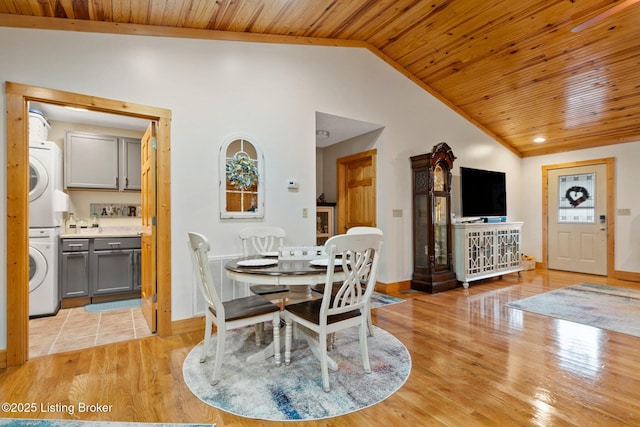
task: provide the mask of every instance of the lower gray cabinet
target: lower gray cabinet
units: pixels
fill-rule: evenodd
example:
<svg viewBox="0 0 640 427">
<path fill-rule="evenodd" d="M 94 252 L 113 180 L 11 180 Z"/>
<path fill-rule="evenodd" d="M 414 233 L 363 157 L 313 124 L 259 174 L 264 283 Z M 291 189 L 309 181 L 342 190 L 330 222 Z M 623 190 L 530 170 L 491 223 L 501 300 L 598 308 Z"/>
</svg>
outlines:
<svg viewBox="0 0 640 427">
<path fill-rule="evenodd" d="M 134 279 L 133 290 L 136 291 L 141 290 L 141 270 L 142 266 L 141 249 L 133 249 L 134 265 Z"/>
<path fill-rule="evenodd" d="M 61 247 L 61 270 L 60 268 L 61 298 L 87 297 L 90 293 L 89 280 L 89 239 L 63 239 Z"/>
<path fill-rule="evenodd" d="M 93 246 L 90 256 L 90 279 L 92 296 L 132 291 L 134 290 L 134 250 L 140 247 L 140 238 L 127 237 L 123 238 L 98 238 L 94 239 Z"/>
<path fill-rule="evenodd" d="M 110 238 L 62 239 L 60 272 L 61 294 L 62 298 L 88 297 L 137 291 L 141 289 L 140 280 L 141 260 L 140 237 L 114 237 Z"/>
</svg>

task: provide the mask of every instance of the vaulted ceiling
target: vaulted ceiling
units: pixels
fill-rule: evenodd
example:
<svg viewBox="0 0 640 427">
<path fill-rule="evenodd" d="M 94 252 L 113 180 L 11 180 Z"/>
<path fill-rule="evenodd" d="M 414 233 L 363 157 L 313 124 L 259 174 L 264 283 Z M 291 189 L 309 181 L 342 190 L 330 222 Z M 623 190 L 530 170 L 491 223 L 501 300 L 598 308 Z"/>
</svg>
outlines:
<svg viewBox="0 0 640 427">
<path fill-rule="evenodd" d="M 0 26 L 6 26 L 110 33 L 364 47 L 370 50 L 518 155 L 525 157 L 640 140 L 640 7 L 639 0 L 431 0 L 42 0 L 0 0 Z M 533 142 L 536 137 L 546 138 L 546 142 Z"/>
</svg>

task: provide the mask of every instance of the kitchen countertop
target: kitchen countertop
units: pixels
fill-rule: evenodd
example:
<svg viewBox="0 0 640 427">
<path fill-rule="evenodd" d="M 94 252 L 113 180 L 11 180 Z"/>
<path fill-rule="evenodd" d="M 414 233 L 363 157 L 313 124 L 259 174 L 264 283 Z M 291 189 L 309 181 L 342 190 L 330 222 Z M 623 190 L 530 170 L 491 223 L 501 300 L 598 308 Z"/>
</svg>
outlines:
<svg viewBox="0 0 640 427">
<path fill-rule="evenodd" d="M 90 228 L 87 228 L 86 231 L 81 231 L 77 233 L 70 233 L 64 232 L 59 235 L 60 238 L 99 238 L 122 237 L 140 237 L 141 228 L 137 227 L 108 227 L 102 228 L 97 232 Z"/>
</svg>

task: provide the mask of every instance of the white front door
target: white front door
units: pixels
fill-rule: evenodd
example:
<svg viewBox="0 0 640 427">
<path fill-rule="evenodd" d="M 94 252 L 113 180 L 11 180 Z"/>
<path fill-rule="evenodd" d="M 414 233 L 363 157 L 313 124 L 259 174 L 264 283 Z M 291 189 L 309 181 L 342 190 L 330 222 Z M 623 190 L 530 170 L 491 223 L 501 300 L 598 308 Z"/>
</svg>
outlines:
<svg viewBox="0 0 640 427">
<path fill-rule="evenodd" d="M 548 269 L 554 269 L 600 275 L 607 275 L 607 164 L 594 164 L 581 166 L 552 169 L 548 170 Z"/>
</svg>

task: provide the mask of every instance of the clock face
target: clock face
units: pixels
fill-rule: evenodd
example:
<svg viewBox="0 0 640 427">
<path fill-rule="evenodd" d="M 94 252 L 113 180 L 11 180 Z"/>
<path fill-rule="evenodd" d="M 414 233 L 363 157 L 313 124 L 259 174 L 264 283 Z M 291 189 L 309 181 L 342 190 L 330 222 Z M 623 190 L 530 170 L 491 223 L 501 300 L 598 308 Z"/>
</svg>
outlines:
<svg viewBox="0 0 640 427">
<path fill-rule="evenodd" d="M 444 178 L 445 173 L 443 169 L 439 163 L 434 169 L 434 186 L 433 190 L 436 191 L 444 191 L 445 187 L 445 176 Z"/>
</svg>

